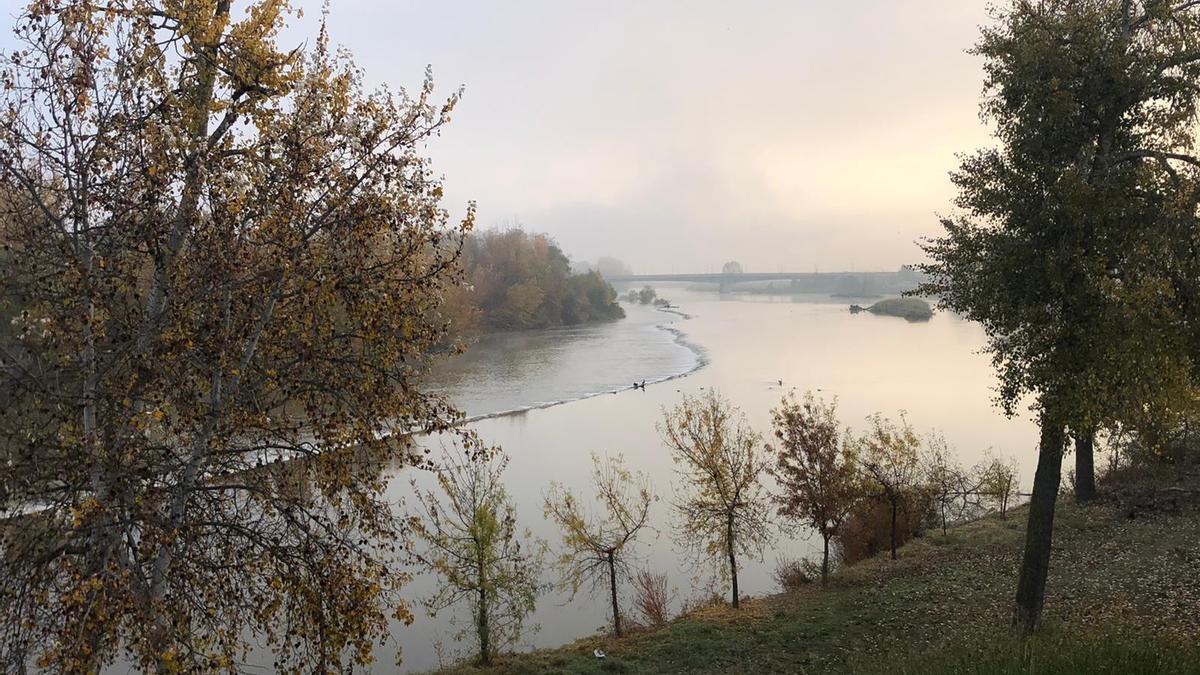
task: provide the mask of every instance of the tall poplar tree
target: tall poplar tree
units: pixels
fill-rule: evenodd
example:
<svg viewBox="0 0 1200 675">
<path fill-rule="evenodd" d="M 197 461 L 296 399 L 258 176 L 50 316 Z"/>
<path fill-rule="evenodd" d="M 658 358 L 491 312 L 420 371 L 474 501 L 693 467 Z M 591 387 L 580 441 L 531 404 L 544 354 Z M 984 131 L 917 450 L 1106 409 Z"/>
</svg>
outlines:
<svg viewBox="0 0 1200 675">
<path fill-rule="evenodd" d="M 1116 0 L 1017 0 L 998 10 L 974 52 L 985 60 L 984 118 L 994 126 L 997 146 L 967 156 L 952 177 L 958 189 L 957 214 L 943 220 L 945 235 L 927 243 L 929 281 L 920 292 L 940 295 L 942 305 L 984 325 L 999 381 L 999 401 L 1008 415 L 1030 399 L 1039 419 L 1041 437 L 1014 620 L 1029 630 L 1036 624 L 1043 604 L 1063 454 L 1069 433 L 1082 440 L 1076 447 L 1089 453 L 1089 438 L 1099 426 L 1114 423 L 1153 424 L 1192 405 L 1197 336 L 1192 328 L 1199 307 L 1196 221 L 1200 162 L 1191 154 L 1200 82 L 1200 6 L 1193 2 Z"/>
</svg>

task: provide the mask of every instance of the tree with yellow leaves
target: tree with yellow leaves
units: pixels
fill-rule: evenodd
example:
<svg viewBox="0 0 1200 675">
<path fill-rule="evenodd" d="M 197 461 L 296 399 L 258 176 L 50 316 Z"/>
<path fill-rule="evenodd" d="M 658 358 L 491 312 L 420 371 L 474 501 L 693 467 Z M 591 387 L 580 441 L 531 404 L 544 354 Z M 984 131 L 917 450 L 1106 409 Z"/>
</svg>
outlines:
<svg viewBox="0 0 1200 675">
<path fill-rule="evenodd" d="M 552 484 L 545 498 L 545 514 L 562 528 L 564 550 L 559 560 L 564 585 L 575 595 L 585 582 L 593 587 L 607 586 L 610 597 L 614 635 L 622 636 L 618 583 L 633 579 L 633 571 L 629 558 L 637 537 L 648 525 L 650 505 L 655 499 L 647 475 L 629 471 L 620 456 L 601 458 L 593 454 L 592 480 L 596 499 L 602 507 L 603 515 L 591 518 L 575 494 L 558 483 Z"/>
<path fill-rule="evenodd" d="M 910 510 L 922 507 L 923 470 L 920 454 L 920 440 L 902 414 L 899 424 L 879 414 L 868 416 L 869 430 L 860 437 L 858 454 L 863 476 L 867 485 L 866 490 L 887 505 L 890 516 L 890 555 L 893 560 L 897 559 L 898 535 L 898 517 L 901 511 L 913 516 Z"/>
<path fill-rule="evenodd" d="M 282 0 L 114 0 L 104 3 L 36 0 L 17 19 L 18 50 L 5 54 L 0 74 L 0 225 L 5 252 L 0 291 L 11 320 L 0 330 L 0 508 L 0 663 L 10 672 L 34 663 L 53 672 L 95 672 L 123 653 L 139 667 L 160 672 L 229 670 L 254 641 L 271 647 L 279 669 L 324 672 L 373 660 L 373 646 L 387 638 L 389 617 L 410 620 L 394 563 L 407 547 L 404 525 L 384 498 L 384 466 L 414 462 L 409 432 L 452 425 L 457 415 L 444 401 L 421 390 L 421 362 L 444 333 L 436 312 L 443 291 L 457 283 L 456 250 L 472 219 L 453 224 L 440 205 L 442 190 L 419 149 L 447 123 L 457 95 L 436 103 L 429 77 L 418 93 L 363 90 L 360 71 L 322 35 L 311 48 L 281 49 L 275 38 L 293 10 Z"/>
<path fill-rule="evenodd" d="M 731 581 L 731 606 L 739 608 L 738 555 L 760 555 L 773 538 L 770 498 L 762 481 L 770 460 L 759 435 L 751 429 L 741 412 L 712 389 L 698 396 L 684 395 L 682 401 L 672 409 L 664 410 L 659 430 L 672 455 L 680 481 L 674 505 L 678 522 L 676 530 L 677 542 L 689 552 L 698 568 L 713 565 L 719 577 Z"/>
<path fill-rule="evenodd" d="M 827 403 L 808 392 L 800 399 L 792 392 L 785 396 L 778 407 L 772 411 L 772 422 L 777 445 L 772 448 L 775 453 L 775 463 L 769 470 L 780 489 L 772 498 L 777 507 L 777 513 L 795 523 L 813 527 L 821 536 L 823 543 L 821 584 L 827 583 L 830 569 L 830 541 L 839 531 L 862 496 L 862 482 L 859 472 L 855 444 L 848 433 L 839 428 L 836 400 Z"/>
</svg>

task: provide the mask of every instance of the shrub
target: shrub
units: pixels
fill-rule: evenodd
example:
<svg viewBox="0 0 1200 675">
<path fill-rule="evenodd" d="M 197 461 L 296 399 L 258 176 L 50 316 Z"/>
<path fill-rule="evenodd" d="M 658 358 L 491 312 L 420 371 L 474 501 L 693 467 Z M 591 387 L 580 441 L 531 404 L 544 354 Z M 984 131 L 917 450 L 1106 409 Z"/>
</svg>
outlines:
<svg viewBox="0 0 1200 675">
<path fill-rule="evenodd" d="M 660 626 L 666 624 L 670 618 L 670 606 L 675 596 L 669 588 L 668 579 L 665 574 L 655 573 L 645 570 L 639 570 L 633 579 L 634 595 L 634 607 L 643 623 L 649 626 Z"/>
<path fill-rule="evenodd" d="M 841 564 L 850 565 L 890 549 L 891 512 L 889 503 L 881 498 L 870 498 L 862 501 L 852 513 L 833 540 L 836 558 Z M 922 534 L 931 506 L 931 501 L 927 495 L 915 493 L 906 500 L 907 506 L 897 513 L 897 546 L 901 545 L 911 539 Z"/>
<path fill-rule="evenodd" d="M 772 577 L 784 592 L 792 592 L 820 580 L 821 576 L 821 568 L 820 564 L 806 558 L 794 559 L 783 557 L 778 557 Z"/>
</svg>

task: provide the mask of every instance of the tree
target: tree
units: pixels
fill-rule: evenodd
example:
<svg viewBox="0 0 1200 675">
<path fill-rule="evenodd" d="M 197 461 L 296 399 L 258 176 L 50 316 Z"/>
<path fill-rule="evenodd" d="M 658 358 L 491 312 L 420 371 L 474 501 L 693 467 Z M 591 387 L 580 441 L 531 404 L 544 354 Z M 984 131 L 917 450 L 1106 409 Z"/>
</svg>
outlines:
<svg viewBox="0 0 1200 675">
<path fill-rule="evenodd" d="M 601 518 L 589 518 L 575 495 L 559 484 L 552 484 L 545 500 L 545 512 L 563 531 L 564 551 L 559 561 L 564 583 L 574 595 L 585 582 L 594 588 L 606 586 L 610 595 L 614 634 L 619 637 L 622 633 L 618 588 L 618 582 L 632 580 L 633 574 L 629 557 L 637 536 L 647 525 L 650 506 L 655 499 L 647 475 L 627 470 L 620 456 L 603 460 L 594 454 L 592 479 L 596 498 L 605 513 Z"/>
<path fill-rule="evenodd" d="M 1075 481 L 1075 495 L 1078 502 L 1085 503 L 1094 499 L 1096 495 L 1096 488 L 1094 460 L 1095 432 L 1092 428 L 1087 430 L 1077 432 L 1074 436 L 1074 446 L 1076 458 Z"/>
<path fill-rule="evenodd" d="M 280 49 L 274 40 L 289 15 L 285 2 L 196 1 L 116 0 L 102 4 L 37 0 L 17 19 L 18 50 L 3 56 L 0 126 L 0 225 L 5 253 L 0 292 L 17 316 L 0 331 L 0 477 L 6 512 L 0 548 L 0 653 L 4 671 L 19 671 L 33 661 L 54 672 L 96 672 L 122 652 L 141 670 L 227 671 L 252 642 L 272 646 L 278 669 L 323 671 L 372 660 L 373 645 L 388 638 L 387 617 L 410 618 L 395 565 L 408 540 L 384 493 L 386 466 L 413 463 L 409 431 L 447 427 L 455 418 L 447 403 L 423 391 L 418 364 L 444 333 L 436 315 L 442 290 L 457 284 L 455 242 L 472 223 L 450 224 L 422 148 L 446 123 L 457 97 L 435 103 L 430 78 L 415 94 L 365 91 L 356 67 L 322 35 L 310 48 Z"/>
<path fill-rule="evenodd" d="M 773 498 L 780 516 L 812 526 L 823 537 L 822 584 L 828 581 L 830 539 L 836 535 L 861 495 L 861 486 L 854 446 L 839 428 L 836 413 L 836 401 L 827 404 L 807 392 L 802 400 L 797 400 L 793 392 L 784 397 L 779 407 L 772 411 L 774 434 L 779 444 L 775 451 L 775 465 L 768 470 L 781 490 Z"/>
<path fill-rule="evenodd" d="M 999 147 L 968 156 L 954 177 L 960 214 L 942 221 L 946 235 L 925 245 L 932 262 L 921 267 L 931 278 L 918 292 L 941 297 L 941 305 L 983 325 L 1001 382 L 999 401 L 1008 415 L 1027 394 L 1034 396 L 1041 435 L 1014 621 L 1029 630 L 1036 625 L 1044 598 L 1066 429 L 1082 435 L 1117 422 L 1136 424 L 1179 413 L 1180 402 L 1191 401 L 1198 336 L 1194 329 L 1200 276 L 1194 254 L 1200 161 L 1189 154 L 1200 79 L 1200 7 L 1195 4 L 1123 0 L 1016 2 L 996 15 L 974 52 L 985 59 L 987 97 L 982 112 L 995 126 Z"/>
<path fill-rule="evenodd" d="M 1017 495 L 1019 474 L 1014 460 L 1010 458 L 1006 461 L 990 455 L 979 469 L 980 481 L 980 490 L 993 500 L 1002 518 L 1006 518 L 1007 512 L 1011 502 Z"/>
<path fill-rule="evenodd" d="M 644 286 L 638 293 L 638 300 L 640 304 L 651 304 L 656 299 L 657 295 L 656 290 L 649 286 Z"/>
<path fill-rule="evenodd" d="M 736 261 L 729 261 L 724 264 L 722 268 L 722 274 L 731 275 L 743 274 L 744 272 L 742 265 Z"/>
<path fill-rule="evenodd" d="M 455 638 L 460 640 L 469 635 L 475 640 L 481 665 L 490 665 L 495 655 L 518 641 L 523 633 L 525 619 L 532 613 L 542 588 L 540 577 L 546 553 L 546 545 L 517 527 L 514 506 L 500 479 L 508 460 L 497 451 L 469 445 L 465 450 L 448 451 L 436 475 L 441 494 L 430 491 L 420 492 L 414 482 L 413 487 L 422 511 L 413 521 L 416 533 L 428 548 L 418 556 L 423 566 L 441 576 L 444 585 L 425 602 L 432 614 L 465 602 L 469 608 L 471 620 Z"/>
<path fill-rule="evenodd" d="M 901 511 L 921 506 L 920 491 L 922 475 L 919 438 L 902 415 L 898 425 L 876 413 L 869 417 L 870 430 L 859 439 L 860 447 L 858 451 L 864 477 L 877 498 L 883 500 L 888 506 L 890 517 L 890 543 L 891 559 L 897 559 L 898 534 L 898 516 Z"/>
<path fill-rule="evenodd" d="M 761 481 L 770 459 L 763 452 L 760 437 L 748 425 L 743 414 L 712 389 L 698 396 L 684 395 L 682 401 L 672 409 L 664 409 L 659 429 L 672 454 L 680 481 L 674 507 L 678 518 L 677 541 L 692 555 L 697 565 L 710 564 L 725 558 L 727 566 L 718 561 L 715 565 L 719 577 L 727 575 L 732 587 L 731 605 L 739 608 L 738 556 L 759 555 L 771 540 L 770 499 Z"/>
<path fill-rule="evenodd" d="M 596 261 L 595 269 L 599 274 L 605 277 L 620 276 L 628 276 L 633 274 L 632 270 L 628 264 L 621 260 L 613 257 L 603 256 Z"/>
<path fill-rule="evenodd" d="M 947 531 L 948 522 L 956 516 L 961 518 L 969 505 L 969 496 L 973 490 L 971 484 L 971 478 L 959 463 L 942 435 L 936 434 L 929 438 L 925 445 L 922 461 L 924 465 L 925 485 L 938 511 L 939 521 L 944 535 Z M 957 508 L 958 514 L 952 512 Z"/>
<path fill-rule="evenodd" d="M 569 259 L 547 235 L 527 232 L 519 226 L 471 234 L 464 243 L 462 260 L 465 276 L 470 282 L 463 291 L 469 304 L 476 310 L 478 326 L 491 331 L 541 328 L 618 319 L 624 317 L 624 311 L 616 302 L 616 292 L 596 271 L 573 273 Z"/>
</svg>

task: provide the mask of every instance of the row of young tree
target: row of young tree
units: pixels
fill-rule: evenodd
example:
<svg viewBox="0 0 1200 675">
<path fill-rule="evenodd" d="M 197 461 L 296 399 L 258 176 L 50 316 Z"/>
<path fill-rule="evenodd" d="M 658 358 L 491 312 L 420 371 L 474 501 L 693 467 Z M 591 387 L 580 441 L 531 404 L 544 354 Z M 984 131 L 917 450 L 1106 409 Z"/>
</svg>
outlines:
<svg viewBox="0 0 1200 675">
<path fill-rule="evenodd" d="M 897 423 L 875 414 L 860 436 L 839 425 L 835 403 L 789 394 L 772 413 L 775 442 L 768 443 L 747 424 L 744 414 L 712 389 L 665 411 L 659 429 L 678 471 L 671 504 L 673 537 L 693 571 L 729 586 L 731 607 L 740 606 L 739 573 L 747 557 L 759 558 L 782 537 L 814 531 L 822 538 L 821 583 L 829 580 L 831 543 L 839 540 L 846 565 L 877 552 L 861 531 L 871 527 L 880 509 L 889 514 L 886 529 L 892 559 L 900 545 L 929 525 L 942 527 L 995 510 L 1003 518 L 1017 493 L 1017 473 L 1012 464 L 993 458 L 965 471 L 941 435 L 920 439 L 902 417 Z M 433 613 L 463 602 L 470 618 L 454 637 L 472 639 L 483 664 L 517 641 L 539 595 L 554 585 L 574 596 L 584 588 L 605 595 L 615 636 L 626 632 L 621 588 L 633 583 L 643 618 L 662 622 L 669 612 L 665 577 L 636 568 L 636 545 L 651 529 L 651 507 L 659 500 L 647 475 L 629 469 L 622 457 L 592 455 L 591 494 L 582 495 L 554 482 L 544 496 L 544 515 L 562 530 L 559 555 L 551 559 L 549 546 L 516 526 L 514 505 L 500 481 L 506 460 L 498 450 L 475 447 L 469 452 L 453 452 L 438 476 L 440 491 L 420 492 L 421 512 L 413 523 L 427 547 L 418 557 L 426 569 L 439 575 L 444 585 L 426 604 Z M 556 584 L 544 583 L 541 573 L 549 566 L 559 573 Z"/>
<path fill-rule="evenodd" d="M 625 315 L 617 300 L 617 293 L 598 271 L 573 272 L 570 260 L 547 235 L 530 233 L 518 227 L 467 234 L 463 242 L 459 260 L 466 283 L 448 290 L 444 311 L 456 335 L 478 332 L 544 328 L 618 319 Z"/>
</svg>

